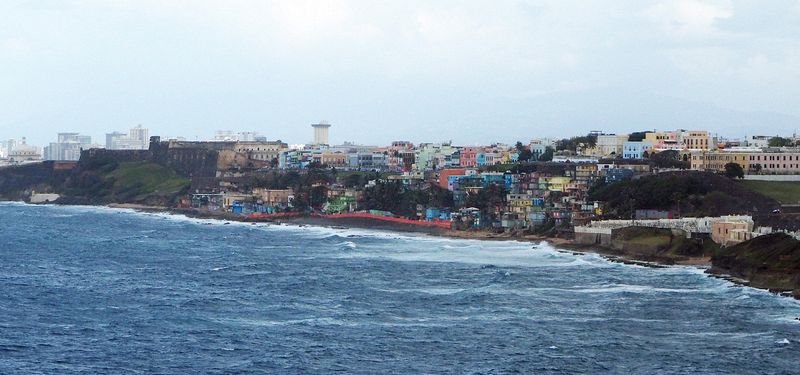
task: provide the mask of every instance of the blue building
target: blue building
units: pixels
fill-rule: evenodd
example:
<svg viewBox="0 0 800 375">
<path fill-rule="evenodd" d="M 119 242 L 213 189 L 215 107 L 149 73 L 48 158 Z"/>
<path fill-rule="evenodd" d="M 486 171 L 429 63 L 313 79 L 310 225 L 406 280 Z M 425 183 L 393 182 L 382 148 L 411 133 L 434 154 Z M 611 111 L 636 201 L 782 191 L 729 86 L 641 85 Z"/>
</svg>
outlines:
<svg viewBox="0 0 800 375">
<path fill-rule="evenodd" d="M 623 149 L 623 159 L 643 159 L 646 152 L 648 156 L 652 153 L 653 144 L 649 142 L 639 141 L 628 141 L 624 142 Z"/>
<path fill-rule="evenodd" d="M 479 166 L 485 166 L 486 164 L 486 154 L 482 152 L 476 155 L 476 164 Z"/>
<path fill-rule="evenodd" d="M 615 169 L 610 169 L 606 171 L 605 181 L 608 183 L 611 183 L 620 181 L 631 178 L 634 174 L 634 170 L 619 168 L 613 168 Z"/>
</svg>

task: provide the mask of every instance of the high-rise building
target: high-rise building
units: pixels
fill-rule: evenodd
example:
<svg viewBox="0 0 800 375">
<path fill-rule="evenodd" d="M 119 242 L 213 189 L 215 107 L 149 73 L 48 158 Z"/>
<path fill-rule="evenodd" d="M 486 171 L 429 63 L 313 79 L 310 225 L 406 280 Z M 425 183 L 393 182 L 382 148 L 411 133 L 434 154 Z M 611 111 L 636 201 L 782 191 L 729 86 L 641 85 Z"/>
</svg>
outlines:
<svg viewBox="0 0 800 375">
<path fill-rule="evenodd" d="M 266 140 L 266 138 L 261 136 L 256 132 L 252 131 L 236 132 L 229 130 L 217 130 L 214 137 L 213 141 L 228 142 L 254 142 L 260 139 Z"/>
<path fill-rule="evenodd" d="M 81 135 L 78 133 L 58 133 L 57 142 L 52 143 L 44 148 L 44 158 L 47 160 L 80 160 L 80 153 L 83 148 L 89 148 L 92 144 L 90 136 Z"/>
<path fill-rule="evenodd" d="M 106 143 L 105 147 L 108 149 L 117 150 L 138 150 L 147 149 L 149 146 L 149 129 L 145 128 L 140 125 L 130 129 L 128 134 L 120 132 L 106 133 Z"/>
<path fill-rule="evenodd" d="M 116 145 L 117 146 L 121 140 L 122 140 L 128 137 L 125 133 L 114 131 L 116 132 L 108 133 L 106 135 L 106 143 L 105 145 L 106 149 L 117 149 Z"/>
<path fill-rule="evenodd" d="M 314 145 L 329 145 L 329 129 L 331 126 L 327 121 L 321 121 L 320 123 L 311 125 L 314 130 Z"/>
<path fill-rule="evenodd" d="M 143 128 L 141 124 L 140 124 L 135 127 L 129 130 L 129 138 L 135 141 L 139 141 L 145 146 L 147 146 L 149 141 L 149 128 Z M 147 147 L 142 147 L 145 148 Z"/>
</svg>

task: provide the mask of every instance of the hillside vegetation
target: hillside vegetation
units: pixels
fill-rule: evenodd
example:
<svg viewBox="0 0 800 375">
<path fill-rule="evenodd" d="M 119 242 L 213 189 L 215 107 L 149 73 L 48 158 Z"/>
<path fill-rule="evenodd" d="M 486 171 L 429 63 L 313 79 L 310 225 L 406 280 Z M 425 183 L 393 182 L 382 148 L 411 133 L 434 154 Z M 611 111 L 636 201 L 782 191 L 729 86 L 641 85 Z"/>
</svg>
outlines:
<svg viewBox="0 0 800 375">
<path fill-rule="evenodd" d="M 589 199 L 607 202 L 603 215 L 608 218 L 630 218 L 636 209 L 671 210 L 683 216 L 699 217 L 704 216 L 715 216 L 735 214 L 760 214 L 767 213 L 779 206 L 778 202 L 724 176 L 705 172 L 679 172 L 667 174 L 649 175 L 641 178 L 623 181 L 611 184 L 600 183 L 589 190 Z"/>
<path fill-rule="evenodd" d="M 111 161 L 107 162 L 99 162 L 74 174 L 67 182 L 64 192 L 77 203 L 138 203 L 156 205 L 167 205 L 173 203 L 178 196 L 186 193 L 190 185 L 190 181 L 164 166 L 149 162 L 127 162 L 119 163 Z"/>
<path fill-rule="evenodd" d="M 54 192 L 59 192 L 72 171 L 64 170 L 54 170 L 52 161 L 47 161 L 42 163 L 37 163 L 18 166 L 12 166 L 0 168 L 0 198 L 11 200 L 23 200 L 27 199 L 32 191 L 49 193 Z"/>
</svg>

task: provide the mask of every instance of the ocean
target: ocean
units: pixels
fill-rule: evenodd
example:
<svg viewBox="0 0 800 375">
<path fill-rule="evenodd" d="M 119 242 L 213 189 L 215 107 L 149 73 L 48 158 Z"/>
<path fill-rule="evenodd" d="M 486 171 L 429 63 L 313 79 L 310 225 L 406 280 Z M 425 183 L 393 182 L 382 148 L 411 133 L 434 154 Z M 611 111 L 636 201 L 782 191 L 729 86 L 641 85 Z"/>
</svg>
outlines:
<svg viewBox="0 0 800 375">
<path fill-rule="evenodd" d="M 100 207 L 44 206 L 2 203 L 0 209 L 0 374 L 83 374 L 106 373 L 147 374 L 276 374 L 362 373 L 367 374 L 478 373 L 482 374 L 583 373 L 669 374 L 680 373 L 790 374 L 800 372 L 800 302 L 707 276 L 702 270 L 689 267 L 650 268 L 610 262 L 597 255 L 562 252 L 545 243 L 491 242 L 376 231 L 224 222 Z"/>
</svg>

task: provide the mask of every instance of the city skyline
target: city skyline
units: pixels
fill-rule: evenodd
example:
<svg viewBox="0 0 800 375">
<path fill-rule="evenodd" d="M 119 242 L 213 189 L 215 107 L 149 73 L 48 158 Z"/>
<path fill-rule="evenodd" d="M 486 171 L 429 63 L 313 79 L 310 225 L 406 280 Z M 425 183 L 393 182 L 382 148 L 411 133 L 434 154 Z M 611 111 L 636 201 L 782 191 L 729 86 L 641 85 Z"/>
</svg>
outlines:
<svg viewBox="0 0 800 375">
<path fill-rule="evenodd" d="M 200 139 L 218 129 L 248 129 L 272 138 L 308 143 L 307 125 L 324 118 L 336 125 L 330 142 L 354 141 L 377 145 L 400 139 L 416 142 L 449 139 L 465 145 L 487 141 L 509 142 L 537 136 L 558 137 L 601 129 L 620 132 L 657 129 L 700 128 L 733 137 L 748 134 L 792 134 L 800 124 L 800 53 L 800 3 L 796 2 L 685 1 L 547 2 L 374 3 L 353 1 L 313 2 L 169 2 L 108 3 L 67 1 L 55 3 L 2 2 L 0 20 L 7 26 L 0 34 L 0 67 L 6 72 L 0 80 L 1 139 L 28 137 L 29 143 L 43 145 L 52 140 L 51 129 L 80 132 L 99 140 L 106 133 L 142 123 L 154 134 Z"/>
</svg>

